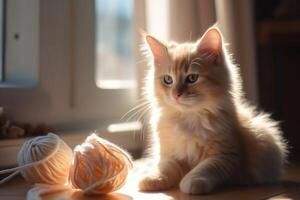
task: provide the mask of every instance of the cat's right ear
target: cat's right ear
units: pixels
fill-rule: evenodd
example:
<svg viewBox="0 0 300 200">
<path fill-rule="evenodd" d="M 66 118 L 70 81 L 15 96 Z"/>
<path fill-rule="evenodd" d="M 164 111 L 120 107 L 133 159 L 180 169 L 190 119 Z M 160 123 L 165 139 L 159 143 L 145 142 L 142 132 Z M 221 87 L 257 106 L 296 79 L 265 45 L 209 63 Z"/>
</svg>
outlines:
<svg viewBox="0 0 300 200">
<path fill-rule="evenodd" d="M 218 28 L 214 27 L 212 27 L 207 30 L 202 37 L 197 43 L 197 52 L 201 55 L 206 55 L 206 60 L 209 62 L 218 64 L 220 62 L 220 58 L 222 50 L 222 37 L 221 33 Z"/>
<path fill-rule="evenodd" d="M 149 47 L 154 58 L 155 64 L 158 65 L 163 65 L 167 62 L 168 58 L 168 50 L 166 46 L 158 40 L 153 37 L 149 35 L 147 35 L 146 34 L 145 39 Z"/>
</svg>

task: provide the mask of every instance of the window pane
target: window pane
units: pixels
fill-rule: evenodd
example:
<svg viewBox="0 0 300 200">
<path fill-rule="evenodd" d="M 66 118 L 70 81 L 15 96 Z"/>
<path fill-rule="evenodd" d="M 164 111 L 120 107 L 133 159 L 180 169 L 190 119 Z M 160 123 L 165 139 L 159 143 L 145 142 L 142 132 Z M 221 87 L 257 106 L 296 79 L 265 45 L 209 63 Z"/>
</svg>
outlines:
<svg viewBox="0 0 300 200">
<path fill-rule="evenodd" d="M 133 50 L 134 46 L 133 33 L 133 0 L 96 0 L 96 83 L 98 87 L 108 89 L 131 88 L 135 86 L 135 72 Z"/>
<path fill-rule="evenodd" d="M 4 70 L 3 79 L 4 84 L 0 87 L 9 87 L 10 85 L 13 87 L 31 87 L 37 84 L 39 73 L 39 13 L 39 0 L 29 0 L 25 1 L 13 0 L 7 0 L 5 3 L 5 41 L 2 42 L 5 46 L 5 54 L 4 59 L 5 61 L 3 66 Z"/>
</svg>

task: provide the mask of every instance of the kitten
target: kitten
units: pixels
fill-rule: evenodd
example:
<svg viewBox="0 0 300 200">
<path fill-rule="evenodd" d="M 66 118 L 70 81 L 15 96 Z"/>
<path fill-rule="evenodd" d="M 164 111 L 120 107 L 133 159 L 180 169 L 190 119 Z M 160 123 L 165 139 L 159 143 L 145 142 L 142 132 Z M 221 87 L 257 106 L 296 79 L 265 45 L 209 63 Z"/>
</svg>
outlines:
<svg viewBox="0 0 300 200">
<path fill-rule="evenodd" d="M 152 126 L 154 142 L 153 151 L 157 159 L 157 168 L 140 180 L 139 185 L 140 190 L 147 191 L 165 190 L 179 185 L 181 191 L 190 194 L 200 194 L 209 193 L 222 184 L 238 184 L 269 183 L 276 182 L 281 175 L 287 154 L 287 147 L 277 123 L 271 119 L 268 114 L 258 112 L 245 101 L 241 89 L 241 80 L 238 69 L 231 61 L 224 45 L 222 35 L 217 28 L 211 27 L 197 42 L 180 44 L 174 43 L 164 44 L 148 34 L 145 38 L 150 55 L 152 56 L 150 69 L 146 78 L 146 94 L 153 108 L 152 113 Z"/>
</svg>

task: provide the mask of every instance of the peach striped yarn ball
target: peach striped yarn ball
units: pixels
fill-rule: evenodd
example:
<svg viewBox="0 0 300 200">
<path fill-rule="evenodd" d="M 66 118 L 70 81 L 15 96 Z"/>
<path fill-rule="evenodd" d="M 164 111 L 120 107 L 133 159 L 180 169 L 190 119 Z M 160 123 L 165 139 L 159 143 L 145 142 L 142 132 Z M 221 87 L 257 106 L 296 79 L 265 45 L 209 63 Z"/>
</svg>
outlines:
<svg viewBox="0 0 300 200">
<path fill-rule="evenodd" d="M 92 134 L 86 138 L 85 142 L 80 145 L 76 146 L 74 150 L 74 159 L 70 169 L 70 174 L 69 178 L 73 186 L 78 189 L 82 189 L 85 194 L 102 194 L 112 192 L 122 187 L 126 180 L 128 173 L 129 169 L 133 166 L 129 155 L 123 150 L 117 146 L 106 140 L 100 137 L 95 134 Z"/>
</svg>

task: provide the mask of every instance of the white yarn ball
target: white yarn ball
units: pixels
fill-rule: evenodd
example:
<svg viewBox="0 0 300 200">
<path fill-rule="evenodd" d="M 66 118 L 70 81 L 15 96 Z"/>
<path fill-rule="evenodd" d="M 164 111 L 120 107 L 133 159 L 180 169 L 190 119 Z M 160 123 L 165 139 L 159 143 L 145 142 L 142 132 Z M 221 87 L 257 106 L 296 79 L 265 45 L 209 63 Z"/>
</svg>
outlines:
<svg viewBox="0 0 300 200">
<path fill-rule="evenodd" d="M 19 167 L 23 166 L 20 170 L 22 175 L 28 182 L 33 183 L 39 183 L 55 185 L 58 184 L 65 184 L 68 180 L 69 171 L 72 161 L 73 157 L 73 153 L 71 148 L 61 139 L 56 135 L 52 133 L 49 133 L 45 136 L 39 136 L 31 139 L 25 142 L 22 147 L 18 154 L 17 160 Z"/>
</svg>

